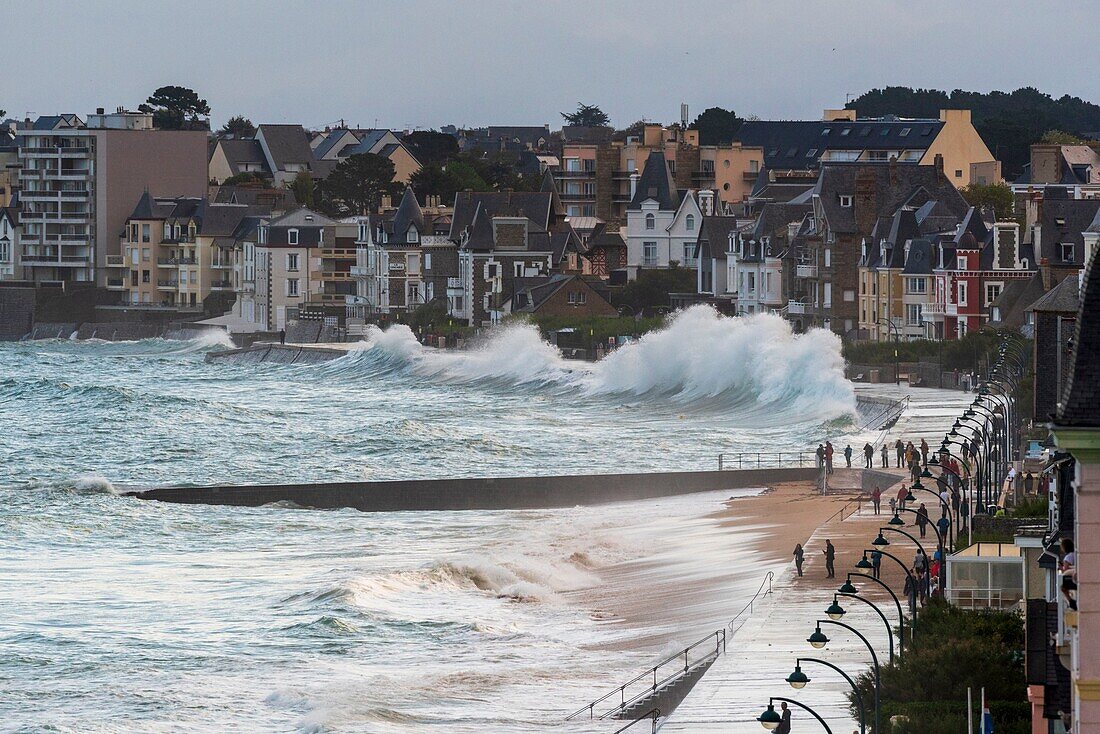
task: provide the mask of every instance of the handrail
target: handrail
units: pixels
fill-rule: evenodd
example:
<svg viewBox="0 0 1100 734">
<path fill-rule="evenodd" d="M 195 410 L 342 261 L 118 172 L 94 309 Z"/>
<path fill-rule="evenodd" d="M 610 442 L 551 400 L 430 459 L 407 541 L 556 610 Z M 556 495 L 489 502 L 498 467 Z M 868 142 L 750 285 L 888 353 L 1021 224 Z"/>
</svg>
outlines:
<svg viewBox="0 0 1100 734">
<path fill-rule="evenodd" d="M 666 683 L 711 657 L 717 657 L 724 649 L 726 640 L 725 627 L 712 633 L 656 664 L 634 678 L 565 717 L 566 722 L 588 711 L 590 718 L 595 718 L 594 707 L 613 697 L 616 693 L 620 693 L 620 704 L 600 715 L 601 719 L 606 718 L 626 708 L 638 700 L 654 692 Z M 625 698 L 626 689 L 652 675 L 652 685 L 630 699 Z M 695 648 L 714 639 L 715 650 L 691 662 L 689 653 Z M 683 657 L 683 667 L 681 671 L 678 663 L 675 673 L 658 680 L 658 672 L 661 668 L 674 661 L 678 661 Z"/>
<path fill-rule="evenodd" d="M 660 708 L 653 708 L 636 718 L 626 725 L 611 734 L 620 734 L 628 729 L 632 727 L 640 721 L 650 718 L 652 718 L 652 733 L 654 734 L 658 731 L 657 723 L 660 716 Z"/>
<path fill-rule="evenodd" d="M 747 619 L 740 624 L 735 630 L 733 626 L 739 617 L 748 609 L 751 616 L 753 606 L 756 599 L 761 596 L 761 593 L 766 583 L 768 587 L 767 591 L 763 593 L 763 597 L 772 593 L 772 581 L 774 577 L 774 572 L 768 571 L 763 579 L 759 588 L 746 605 L 732 618 L 727 627 L 734 633 L 740 629 L 744 624 Z"/>
<path fill-rule="evenodd" d="M 895 412 L 899 418 L 910 401 L 910 396 L 905 396 L 888 404 L 878 412 L 871 416 L 857 431 L 863 431 L 869 428 L 874 424 L 878 424 L 875 430 L 887 430 L 890 426 L 892 420 L 897 420 L 892 416 Z"/>
<path fill-rule="evenodd" d="M 718 470 L 732 469 L 735 463 L 737 469 L 768 468 L 796 467 L 816 466 L 817 458 L 813 451 L 791 451 L 786 453 L 788 460 L 784 462 L 784 452 L 741 452 L 728 454 L 724 452 L 718 454 Z"/>
<path fill-rule="evenodd" d="M 843 513 L 853 504 L 856 506 L 856 511 L 858 512 L 866 498 L 862 491 L 859 495 L 853 499 L 847 501 L 842 507 L 827 518 L 825 520 L 821 525 L 823 526 L 831 521 L 839 515 L 842 522 L 845 516 Z"/>
</svg>

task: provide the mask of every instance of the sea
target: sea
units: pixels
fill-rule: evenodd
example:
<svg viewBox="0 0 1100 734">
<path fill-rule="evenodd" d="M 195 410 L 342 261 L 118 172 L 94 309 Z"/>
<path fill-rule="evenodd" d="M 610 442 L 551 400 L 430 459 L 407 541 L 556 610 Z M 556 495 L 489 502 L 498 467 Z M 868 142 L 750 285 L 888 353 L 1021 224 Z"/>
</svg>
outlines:
<svg viewBox="0 0 1100 734">
<path fill-rule="evenodd" d="M 716 468 L 719 453 L 804 451 L 852 426 L 856 403 L 835 335 L 821 330 L 797 336 L 779 316 L 724 317 L 704 306 L 673 315 L 666 326 L 592 364 L 567 360 L 527 324 L 491 329 L 467 351 L 442 351 L 421 346 L 404 325 L 373 331 L 345 357 L 310 365 L 206 363 L 206 352 L 231 346 L 222 334 L 195 339 L 122 342 L 59 340 L 0 344 L 0 732 L 447 732 L 610 731 L 606 722 L 563 724 L 564 716 L 725 622 L 760 584 L 763 567 L 749 561 L 749 537 L 723 528 L 711 517 L 734 492 L 548 510 L 365 513 L 274 505 L 249 509 L 162 504 L 125 497 L 126 490 L 151 486 L 664 471 Z M 649 584 L 682 578 L 712 591 L 707 602 L 644 612 Z"/>
</svg>

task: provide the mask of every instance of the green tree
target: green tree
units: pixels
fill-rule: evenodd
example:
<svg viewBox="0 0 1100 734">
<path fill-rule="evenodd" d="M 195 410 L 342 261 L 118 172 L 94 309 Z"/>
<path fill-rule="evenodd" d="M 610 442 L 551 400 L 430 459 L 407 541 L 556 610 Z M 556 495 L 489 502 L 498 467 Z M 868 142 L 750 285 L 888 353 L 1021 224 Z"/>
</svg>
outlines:
<svg viewBox="0 0 1100 734">
<path fill-rule="evenodd" d="M 578 103 L 578 107 L 576 111 L 572 113 L 560 113 L 567 125 L 593 127 L 606 126 L 610 125 L 610 117 L 597 106 Z"/>
<path fill-rule="evenodd" d="M 1048 130 L 1041 136 L 1041 142 L 1045 144 L 1066 145 L 1079 145 L 1084 144 L 1087 142 L 1079 137 L 1070 133 L 1060 130 Z"/>
<path fill-rule="evenodd" d="M 652 313 L 657 309 L 670 307 L 670 293 L 694 291 L 696 286 L 696 271 L 675 265 L 667 269 L 642 270 L 636 279 L 628 283 L 614 301 L 615 306 L 628 306 L 638 312 Z"/>
<path fill-rule="evenodd" d="M 7 111 L 3 109 L 0 109 L 0 118 L 4 118 L 7 114 Z"/>
<path fill-rule="evenodd" d="M 200 98 L 193 90 L 178 86 L 165 86 L 159 88 L 139 107 L 140 111 L 154 114 L 154 126 L 163 129 L 209 129 L 209 120 L 205 119 L 210 113 L 210 108 L 206 100 Z"/>
<path fill-rule="evenodd" d="M 243 172 L 225 179 L 221 185 L 230 186 L 239 186 L 255 188 L 272 188 L 271 179 L 260 176 L 252 172 Z"/>
<path fill-rule="evenodd" d="M 287 188 L 291 190 L 296 202 L 308 208 L 313 208 L 315 204 L 315 194 L 313 178 L 309 172 L 304 170 L 298 172 L 293 180 L 287 184 Z"/>
<path fill-rule="evenodd" d="M 458 141 L 454 136 L 434 130 L 415 131 L 403 137 L 403 141 L 410 151 L 419 161 L 423 165 L 434 163 L 444 163 L 456 157 L 459 152 Z"/>
<path fill-rule="evenodd" d="M 726 145 L 732 142 L 744 120 L 733 111 L 717 107 L 705 109 L 690 125 L 690 129 L 699 130 L 700 145 Z"/>
<path fill-rule="evenodd" d="M 352 214 L 365 214 L 376 209 L 383 194 L 397 192 L 393 181 L 395 170 L 393 162 L 384 156 L 368 153 L 352 155 L 339 163 L 324 182 L 324 188 L 329 209 L 335 213 Z"/>
<path fill-rule="evenodd" d="M 230 118 L 222 127 L 219 131 L 220 135 L 238 138 L 250 138 L 255 135 L 256 129 L 252 122 L 244 116 L 239 115 Z"/>
<path fill-rule="evenodd" d="M 981 208 L 992 206 L 998 221 L 1010 220 L 1014 218 L 1014 195 L 1009 185 L 1003 183 L 989 184 L 982 184 L 974 183 L 962 188 L 960 192 L 969 205 Z"/>
</svg>

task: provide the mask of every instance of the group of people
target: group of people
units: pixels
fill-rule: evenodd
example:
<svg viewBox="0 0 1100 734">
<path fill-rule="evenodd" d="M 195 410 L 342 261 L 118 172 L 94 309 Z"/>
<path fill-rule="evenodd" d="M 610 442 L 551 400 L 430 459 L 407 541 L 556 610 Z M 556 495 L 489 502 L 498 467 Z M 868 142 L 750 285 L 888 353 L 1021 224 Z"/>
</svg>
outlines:
<svg viewBox="0 0 1100 734">
<path fill-rule="evenodd" d="M 826 578 L 835 578 L 835 566 L 836 550 L 830 539 L 827 539 L 825 548 L 822 552 L 825 559 L 826 569 Z M 796 572 L 799 577 L 803 576 L 803 568 L 805 557 L 805 551 L 801 543 L 797 543 L 793 552 L 793 556 L 796 568 Z"/>
<path fill-rule="evenodd" d="M 939 548 L 933 553 L 933 557 L 930 561 L 921 548 L 917 550 L 912 567 L 907 570 L 904 589 L 911 611 L 915 611 L 918 601 L 923 607 L 927 602 L 929 598 L 937 596 L 940 591 L 940 585 L 941 567 L 944 562 L 943 548 Z"/>
<path fill-rule="evenodd" d="M 833 473 L 834 467 L 833 461 L 835 450 L 830 440 L 824 443 L 819 445 L 816 450 L 817 464 L 818 468 L 825 468 L 827 473 Z M 844 456 L 847 468 L 851 468 L 853 452 L 851 445 L 847 445 L 843 451 Z"/>
</svg>

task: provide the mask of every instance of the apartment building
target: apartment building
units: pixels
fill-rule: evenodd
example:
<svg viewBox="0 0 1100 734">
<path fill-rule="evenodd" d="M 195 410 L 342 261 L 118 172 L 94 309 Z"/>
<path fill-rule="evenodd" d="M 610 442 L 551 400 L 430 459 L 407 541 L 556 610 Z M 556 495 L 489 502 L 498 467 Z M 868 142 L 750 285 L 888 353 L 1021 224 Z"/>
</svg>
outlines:
<svg viewBox="0 0 1100 734">
<path fill-rule="evenodd" d="M 119 235 L 136 202 L 145 191 L 154 196 L 204 197 L 207 178 L 207 139 L 205 131 L 153 130 L 151 114 L 120 111 L 106 114 L 100 109 L 85 122 L 75 115 L 40 117 L 31 126 L 19 129 L 20 198 L 24 268 L 29 279 L 39 282 L 81 281 L 106 286 L 108 258 L 121 256 Z"/>
<path fill-rule="evenodd" d="M 939 157 L 949 180 L 958 188 L 974 183 L 993 183 L 1001 181 L 1000 166 L 973 126 L 970 110 L 941 110 L 938 119 L 917 119 L 892 116 L 877 118 L 859 118 L 855 110 L 826 110 L 821 121 L 747 121 L 740 127 L 735 138 L 742 146 L 763 148 L 765 167 L 770 170 L 818 169 L 830 163 L 886 163 L 892 160 L 905 164 L 930 166 Z"/>
<path fill-rule="evenodd" d="M 610 224 L 625 224 L 627 209 L 633 198 L 632 177 L 644 174 L 653 153 L 661 153 L 674 181 L 673 189 L 712 190 L 719 192 L 723 201 L 736 204 L 747 198 L 762 167 L 764 158 L 762 148 L 736 143 L 724 146 L 703 146 L 699 144 L 698 131 L 655 125 L 645 125 L 641 135 L 628 137 L 625 141 L 610 141 L 595 143 L 564 143 L 561 168 L 555 173 L 558 189 L 569 217 L 597 217 Z"/>
<path fill-rule="evenodd" d="M 285 329 L 289 321 L 297 320 L 301 309 L 322 289 L 323 277 L 321 250 L 334 235 L 335 221 L 307 208 L 300 209 L 260 222 L 254 256 L 254 308 L 256 320 L 260 331 L 276 331 Z"/>
</svg>

